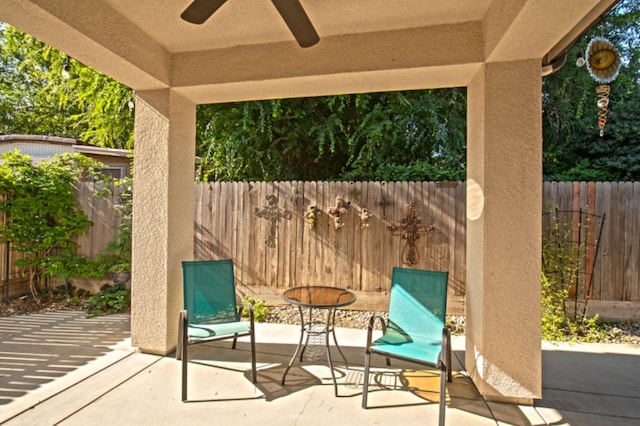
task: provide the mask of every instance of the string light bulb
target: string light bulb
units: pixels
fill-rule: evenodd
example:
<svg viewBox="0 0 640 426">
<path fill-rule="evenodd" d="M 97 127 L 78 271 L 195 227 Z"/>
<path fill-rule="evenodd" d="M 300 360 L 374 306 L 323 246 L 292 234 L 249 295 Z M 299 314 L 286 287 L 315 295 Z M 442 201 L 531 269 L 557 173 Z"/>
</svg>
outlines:
<svg viewBox="0 0 640 426">
<path fill-rule="evenodd" d="M 62 78 L 66 80 L 66 79 L 70 78 L 70 60 L 69 56 L 66 56 L 66 59 L 62 70 L 61 73 Z"/>
</svg>

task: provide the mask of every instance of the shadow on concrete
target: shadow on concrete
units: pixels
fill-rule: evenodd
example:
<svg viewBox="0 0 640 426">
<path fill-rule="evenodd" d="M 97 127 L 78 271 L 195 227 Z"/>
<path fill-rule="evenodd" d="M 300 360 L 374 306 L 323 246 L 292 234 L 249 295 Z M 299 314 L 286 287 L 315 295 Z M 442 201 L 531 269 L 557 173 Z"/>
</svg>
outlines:
<svg viewBox="0 0 640 426">
<path fill-rule="evenodd" d="M 283 386 L 282 375 L 295 350 L 298 334 L 297 327 L 274 324 L 260 324 L 257 329 L 258 382 L 254 385 L 249 378 L 250 354 L 248 340 L 239 340 L 238 349 L 232 350 L 229 342 L 215 342 L 192 346 L 189 352 L 189 403 L 182 403 L 180 397 L 180 362 L 171 356 L 163 357 L 136 352 L 130 345 L 119 345 L 129 334 L 129 315 L 86 319 L 83 313 L 57 313 L 0 320 L 2 339 L 0 346 L 0 395 L 2 402 L 0 421 L 12 425 L 64 424 L 69 425 L 101 424 L 107 417 L 110 423 L 209 424 L 214 412 L 221 425 L 241 419 L 244 424 L 346 424 L 397 424 L 399 420 L 405 426 L 433 423 L 437 420 L 439 371 L 418 369 L 415 364 L 394 362 L 387 369 L 382 356 L 371 359 L 373 376 L 369 404 L 372 409 L 361 409 L 365 330 L 338 329 L 338 339 L 349 364 L 348 369 L 337 354 L 333 357 L 339 397 L 335 397 L 332 379 L 325 354 L 316 352 L 317 358 L 294 363 Z M 640 373 L 640 348 L 636 346 L 596 344 L 543 344 L 543 399 L 530 406 L 492 402 L 484 400 L 464 371 L 464 337 L 454 336 L 454 380 L 447 384 L 447 424 L 482 425 L 491 424 L 534 425 L 640 425 L 640 387 L 636 384 Z"/>
<path fill-rule="evenodd" d="M 551 424 L 596 424 L 605 425 L 610 424 L 623 425 L 640 424 L 640 387 L 637 382 L 640 375 L 640 348 L 628 346 L 629 353 L 617 353 L 612 350 L 623 348 L 627 345 L 591 345 L 599 351 L 581 352 L 582 345 L 575 345 L 575 351 L 565 345 L 556 349 L 543 351 L 543 398 L 535 404 L 537 411 Z"/>
<path fill-rule="evenodd" d="M 85 313 L 80 311 L 67 311 L 0 318 L 0 406 L 9 404 L 18 398 L 64 376 L 111 351 L 113 346 L 130 337 L 130 316 L 126 314 L 101 317 L 87 318 Z"/>
</svg>

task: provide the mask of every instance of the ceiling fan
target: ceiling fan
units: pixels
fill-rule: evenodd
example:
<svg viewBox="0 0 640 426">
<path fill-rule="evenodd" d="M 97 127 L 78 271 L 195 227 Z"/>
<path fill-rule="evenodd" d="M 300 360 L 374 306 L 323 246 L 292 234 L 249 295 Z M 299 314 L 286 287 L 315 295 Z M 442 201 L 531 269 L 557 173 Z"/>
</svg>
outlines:
<svg viewBox="0 0 640 426">
<path fill-rule="evenodd" d="M 294 36 L 300 46 L 304 48 L 312 46 L 319 42 L 319 37 L 308 16 L 298 0 L 271 0 Z M 180 15 L 183 20 L 195 24 L 202 24 L 218 10 L 227 0 L 194 0 Z"/>
</svg>

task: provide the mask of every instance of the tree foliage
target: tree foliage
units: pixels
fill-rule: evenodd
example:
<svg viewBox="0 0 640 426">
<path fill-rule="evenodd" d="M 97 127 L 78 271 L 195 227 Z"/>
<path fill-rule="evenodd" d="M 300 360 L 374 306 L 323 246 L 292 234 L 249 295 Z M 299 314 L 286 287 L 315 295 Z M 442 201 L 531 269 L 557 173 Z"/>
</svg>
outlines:
<svg viewBox="0 0 640 426">
<path fill-rule="evenodd" d="M 0 134 L 30 134 L 59 136 L 79 139 L 100 146 L 116 148 L 133 148 L 133 110 L 132 91 L 126 87 L 65 55 L 61 52 L 10 26 L 0 23 Z"/>
<path fill-rule="evenodd" d="M 556 73 L 543 80 L 543 103 L 544 175 L 547 180 L 640 180 L 640 71 L 638 65 L 640 61 L 640 0 L 622 0 L 607 17 L 584 36 L 568 51 L 568 63 Z M 616 80 L 610 83 L 611 89 L 608 118 L 603 137 L 599 136 L 596 87 L 601 84 L 592 79 L 586 67 L 577 67 L 574 61 L 579 53 L 584 53 L 589 42 L 595 36 L 607 37 L 618 49 L 622 58 L 622 66 Z"/>
<path fill-rule="evenodd" d="M 406 178 L 421 180 L 460 178 L 465 166 L 466 126 L 464 119 L 466 108 L 465 90 L 461 89 L 450 89 L 366 94 L 206 105 L 199 106 L 197 119 L 198 151 L 203 160 L 200 169 L 202 180 L 211 180 L 368 179 L 399 180 Z"/>
</svg>

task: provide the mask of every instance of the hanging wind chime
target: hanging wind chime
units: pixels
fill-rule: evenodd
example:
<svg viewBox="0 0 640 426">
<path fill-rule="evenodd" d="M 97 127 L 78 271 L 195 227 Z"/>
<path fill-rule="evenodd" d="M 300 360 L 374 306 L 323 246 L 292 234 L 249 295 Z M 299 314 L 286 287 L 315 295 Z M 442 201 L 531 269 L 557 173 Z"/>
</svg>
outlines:
<svg viewBox="0 0 640 426">
<path fill-rule="evenodd" d="M 596 89 L 598 112 L 598 121 L 599 133 L 601 137 L 604 135 L 604 130 L 607 120 L 610 91 L 610 86 L 607 84 L 611 82 L 617 77 L 620 67 L 621 62 L 619 52 L 613 44 L 603 37 L 594 37 L 590 42 L 586 50 L 586 61 L 582 60 L 578 58 L 577 65 L 581 66 L 586 63 L 589 73 L 596 82 L 601 83 Z"/>
</svg>

